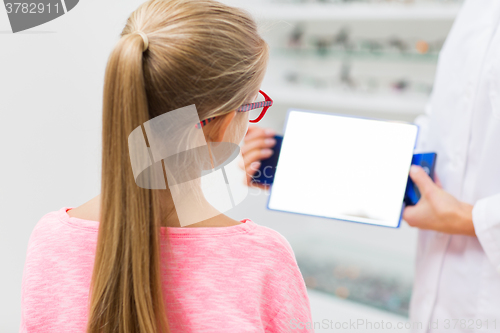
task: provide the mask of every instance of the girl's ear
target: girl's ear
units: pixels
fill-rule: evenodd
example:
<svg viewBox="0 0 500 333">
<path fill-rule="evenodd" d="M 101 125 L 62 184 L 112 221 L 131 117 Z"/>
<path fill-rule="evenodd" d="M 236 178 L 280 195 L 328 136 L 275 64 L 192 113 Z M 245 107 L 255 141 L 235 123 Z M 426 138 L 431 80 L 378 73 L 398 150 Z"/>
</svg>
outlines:
<svg viewBox="0 0 500 333">
<path fill-rule="evenodd" d="M 212 126 L 206 126 L 208 130 L 206 133 L 207 135 L 207 141 L 214 142 L 222 142 L 225 134 L 231 122 L 234 118 L 236 114 L 236 111 L 233 111 L 225 115 L 220 116 L 210 123 L 208 124 Z"/>
</svg>

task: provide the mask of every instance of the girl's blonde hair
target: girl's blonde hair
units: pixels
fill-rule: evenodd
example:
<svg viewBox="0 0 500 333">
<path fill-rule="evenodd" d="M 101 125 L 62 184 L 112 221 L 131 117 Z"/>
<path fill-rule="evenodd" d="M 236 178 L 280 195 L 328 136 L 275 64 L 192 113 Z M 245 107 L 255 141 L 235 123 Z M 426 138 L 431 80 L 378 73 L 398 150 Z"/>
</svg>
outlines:
<svg viewBox="0 0 500 333">
<path fill-rule="evenodd" d="M 90 303 L 87 333 L 105 333 L 109 332 L 130 333 L 138 332 L 157 333 L 169 332 L 162 286 L 162 275 L 165 263 L 163 258 L 160 263 L 160 220 L 159 195 L 155 191 L 141 188 L 135 184 L 130 162 L 127 139 L 132 130 L 156 116 L 194 103 L 201 120 L 229 113 L 250 100 L 258 90 L 264 76 L 268 58 L 268 46 L 258 34 L 256 24 L 246 12 L 211 0 L 151 0 L 143 4 L 131 14 L 117 44 L 109 57 L 105 77 L 103 104 L 103 140 L 102 165 L 101 215 L 94 267 L 90 289 Z M 145 33 L 150 44 L 143 53 L 144 41 L 139 32 Z"/>
</svg>

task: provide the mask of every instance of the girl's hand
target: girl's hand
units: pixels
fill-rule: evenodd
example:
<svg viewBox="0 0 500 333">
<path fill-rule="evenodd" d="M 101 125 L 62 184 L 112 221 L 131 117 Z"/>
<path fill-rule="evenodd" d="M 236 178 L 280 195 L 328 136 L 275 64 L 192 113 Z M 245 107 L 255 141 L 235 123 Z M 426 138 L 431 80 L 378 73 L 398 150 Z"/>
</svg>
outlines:
<svg viewBox="0 0 500 333">
<path fill-rule="evenodd" d="M 265 129 L 255 126 L 250 126 L 244 140 L 243 146 L 241 150 L 244 164 L 240 164 L 240 167 L 246 172 L 245 183 L 248 186 L 256 186 L 262 188 L 268 188 L 267 185 L 252 183 L 252 177 L 259 168 L 261 164 L 261 160 L 268 158 L 273 155 L 273 150 L 271 148 L 276 144 L 276 140 L 274 139 L 275 131 L 271 129 Z"/>
</svg>

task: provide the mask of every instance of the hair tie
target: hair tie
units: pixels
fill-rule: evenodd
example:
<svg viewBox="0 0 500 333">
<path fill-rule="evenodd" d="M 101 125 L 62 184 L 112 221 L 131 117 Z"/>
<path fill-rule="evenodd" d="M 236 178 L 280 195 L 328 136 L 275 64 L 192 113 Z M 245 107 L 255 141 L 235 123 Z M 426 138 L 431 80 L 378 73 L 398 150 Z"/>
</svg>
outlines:
<svg viewBox="0 0 500 333">
<path fill-rule="evenodd" d="M 140 31 L 135 32 L 140 35 L 142 37 L 144 46 L 143 48 L 143 52 L 147 50 L 149 45 L 149 41 L 147 36 L 144 32 Z"/>
</svg>

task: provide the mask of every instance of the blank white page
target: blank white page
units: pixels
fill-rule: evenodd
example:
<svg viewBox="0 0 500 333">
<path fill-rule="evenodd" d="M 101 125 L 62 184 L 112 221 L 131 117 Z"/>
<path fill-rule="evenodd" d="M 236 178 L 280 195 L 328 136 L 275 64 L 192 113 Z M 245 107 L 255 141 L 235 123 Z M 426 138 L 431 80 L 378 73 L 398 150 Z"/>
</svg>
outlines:
<svg viewBox="0 0 500 333">
<path fill-rule="evenodd" d="M 269 209 L 386 226 L 395 227 L 399 226 L 404 195 L 418 130 L 417 126 L 411 124 L 342 116 L 313 112 L 290 110 L 288 115 L 283 142 L 268 205 Z"/>
</svg>

